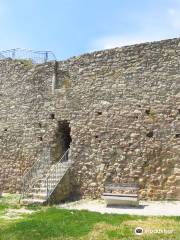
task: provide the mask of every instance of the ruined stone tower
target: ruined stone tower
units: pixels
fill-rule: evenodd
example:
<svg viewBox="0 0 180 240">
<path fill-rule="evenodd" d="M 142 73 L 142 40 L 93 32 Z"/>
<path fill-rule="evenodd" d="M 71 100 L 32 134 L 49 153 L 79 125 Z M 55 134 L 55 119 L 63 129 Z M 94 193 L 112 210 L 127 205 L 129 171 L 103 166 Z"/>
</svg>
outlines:
<svg viewBox="0 0 180 240">
<path fill-rule="evenodd" d="M 63 61 L 54 61 L 42 64 L 34 64 L 28 61 L 15 60 L 7 59 L 0 61 L 0 181 L 4 191 L 15 192 L 20 190 L 20 180 L 25 171 L 31 167 L 35 161 L 40 158 L 45 148 L 51 148 L 51 157 L 55 162 L 70 146 L 70 153 L 73 164 L 69 172 L 69 186 L 71 194 L 92 197 L 99 197 L 103 191 L 105 183 L 110 182 L 119 183 L 136 182 L 141 186 L 140 195 L 142 199 L 179 199 L 180 195 L 180 66 L 180 38 L 135 45 L 90 53 Z"/>
</svg>

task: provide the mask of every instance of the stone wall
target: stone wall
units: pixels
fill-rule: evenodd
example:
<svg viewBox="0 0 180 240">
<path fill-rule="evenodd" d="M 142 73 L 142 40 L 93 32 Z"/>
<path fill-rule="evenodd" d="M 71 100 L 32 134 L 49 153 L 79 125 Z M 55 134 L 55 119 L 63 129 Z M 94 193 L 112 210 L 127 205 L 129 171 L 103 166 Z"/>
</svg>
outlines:
<svg viewBox="0 0 180 240">
<path fill-rule="evenodd" d="M 0 125 L 0 177 L 5 190 L 12 192 L 19 190 L 20 178 L 25 170 L 33 164 L 41 155 L 44 147 L 50 146 L 52 150 L 57 148 L 57 134 L 59 121 L 66 120 L 70 123 L 71 131 L 71 157 L 74 161 L 70 179 L 74 194 L 78 194 L 82 196 L 95 198 L 100 196 L 107 182 L 138 182 L 141 187 L 141 199 L 180 199 L 180 171 L 179 167 L 180 155 L 180 39 L 173 39 L 163 41 L 136 45 L 91 53 L 59 62 L 53 62 L 35 66 L 25 61 L 16 61 L 8 60 L 0 62 L 0 114 L 1 118 Z"/>
<path fill-rule="evenodd" d="M 1 183 L 4 189 L 8 191 L 13 192 L 19 189 L 20 178 L 25 170 L 34 163 L 41 154 L 43 143 L 40 138 L 47 134 L 48 130 L 47 126 L 49 121 L 48 116 L 43 110 L 46 103 L 46 100 L 49 101 L 51 92 L 50 86 L 52 81 L 52 74 L 53 68 L 51 64 L 47 65 L 42 65 L 34 66 L 29 63 L 30 62 L 22 61 L 23 62 L 7 60 L 8 61 L 0 61 L 0 129 L 0 166 L 1 164 L 0 173 Z M 46 127 L 46 132 L 44 132 L 44 127 Z M 42 127 L 38 126 L 41 122 Z"/>
</svg>

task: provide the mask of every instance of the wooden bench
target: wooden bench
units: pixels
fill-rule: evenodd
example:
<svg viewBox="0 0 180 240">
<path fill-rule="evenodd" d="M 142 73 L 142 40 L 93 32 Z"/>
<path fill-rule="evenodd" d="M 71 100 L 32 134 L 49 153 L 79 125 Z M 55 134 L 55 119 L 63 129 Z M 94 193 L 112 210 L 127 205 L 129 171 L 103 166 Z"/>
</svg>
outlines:
<svg viewBox="0 0 180 240">
<path fill-rule="evenodd" d="M 134 206 L 138 206 L 139 205 L 138 192 L 139 188 L 137 184 L 129 184 L 125 183 L 123 184 L 109 184 L 105 186 L 105 191 L 102 196 L 102 197 L 106 202 L 106 203 L 108 206 L 113 205 Z"/>
</svg>

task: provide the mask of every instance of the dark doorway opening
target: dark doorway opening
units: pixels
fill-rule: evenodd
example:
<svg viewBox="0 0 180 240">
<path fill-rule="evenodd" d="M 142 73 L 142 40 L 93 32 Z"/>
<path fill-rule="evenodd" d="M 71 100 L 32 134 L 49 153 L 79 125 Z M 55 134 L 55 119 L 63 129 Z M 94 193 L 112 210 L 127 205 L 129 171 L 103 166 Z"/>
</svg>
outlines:
<svg viewBox="0 0 180 240">
<path fill-rule="evenodd" d="M 65 120 L 66 121 L 59 121 L 58 125 L 58 129 L 60 136 L 60 141 L 63 153 L 67 151 L 70 147 L 70 144 L 72 140 L 71 137 L 70 133 L 70 129 L 69 122 Z"/>
<path fill-rule="evenodd" d="M 58 125 L 55 138 L 54 147 L 54 159 L 55 161 L 59 161 L 60 159 L 66 151 L 70 148 L 70 144 L 72 140 L 71 137 L 70 133 L 71 131 L 69 122 L 67 120 L 63 120 L 58 122 Z"/>
</svg>

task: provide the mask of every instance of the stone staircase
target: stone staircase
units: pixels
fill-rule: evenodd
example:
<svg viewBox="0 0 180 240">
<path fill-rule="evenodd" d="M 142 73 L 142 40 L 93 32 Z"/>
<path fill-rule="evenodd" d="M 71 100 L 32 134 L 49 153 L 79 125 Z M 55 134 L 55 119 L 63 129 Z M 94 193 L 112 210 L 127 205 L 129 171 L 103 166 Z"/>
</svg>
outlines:
<svg viewBox="0 0 180 240">
<path fill-rule="evenodd" d="M 28 204 L 37 203 L 42 204 L 47 202 L 58 185 L 70 167 L 72 163 L 68 158 L 69 148 L 60 159 L 59 161 L 53 164 L 50 160 L 50 154 L 46 154 L 46 158 L 37 161 L 27 173 L 23 176 L 22 181 L 23 185 L 22 189 L 21 202 L 24 204 Z"/>
</svg>

